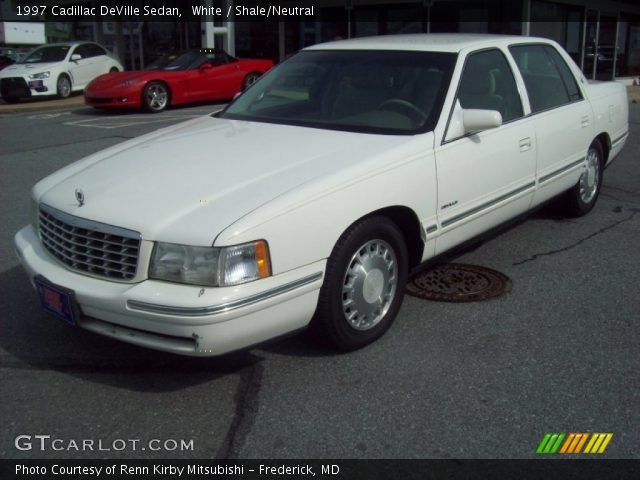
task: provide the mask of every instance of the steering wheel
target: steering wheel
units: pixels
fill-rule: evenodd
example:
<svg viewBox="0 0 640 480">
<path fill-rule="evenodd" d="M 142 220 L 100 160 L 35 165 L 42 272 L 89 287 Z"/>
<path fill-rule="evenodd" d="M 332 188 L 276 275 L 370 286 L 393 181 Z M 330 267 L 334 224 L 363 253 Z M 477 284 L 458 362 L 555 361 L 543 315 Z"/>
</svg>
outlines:
<svg viewBox="0 0 640 480">
<path fill-rule="evenodd" d="M 379 109 L 394 111 L 408 116 L 419 123 L 426 121 L 428 117 L 428 115 L 412 103 L 406 100 L 397 98 L 393 98 L 385 101 L 378 106 Z"/>
</svg>

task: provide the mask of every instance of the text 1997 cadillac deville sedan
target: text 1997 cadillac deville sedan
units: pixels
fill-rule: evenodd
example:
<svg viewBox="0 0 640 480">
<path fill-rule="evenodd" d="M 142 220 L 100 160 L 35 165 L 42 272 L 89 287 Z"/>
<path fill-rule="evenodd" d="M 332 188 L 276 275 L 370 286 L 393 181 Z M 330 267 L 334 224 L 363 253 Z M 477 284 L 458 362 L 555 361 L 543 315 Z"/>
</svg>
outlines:
<svg viewBox="0 0 640 480">
<path fill-rule="evenodd" d="M 78 161 L 40 181 L 33 189 L 33 222 L 15 235 L 16 250 L 46 310 L 69 323 L 134 344 L 187 355 L 216 355 L 243 348 L 311 325 L 339 349 L 352 350 L 372 342 L 389 328 L 401 305 L 409 269 L 560 194 L 570 214 L 583 215 L 594 206 L 601 188 L 603 169 L 620 152 L 628 135 L 628 105 L 623 85 L 588 82 L 565 52 L 554 42 L 540 38 L 442 34 L 357 39 L 311 46 L 272 70 L 219 114 L 196 119 L 133 139 Z"/>
</svg>

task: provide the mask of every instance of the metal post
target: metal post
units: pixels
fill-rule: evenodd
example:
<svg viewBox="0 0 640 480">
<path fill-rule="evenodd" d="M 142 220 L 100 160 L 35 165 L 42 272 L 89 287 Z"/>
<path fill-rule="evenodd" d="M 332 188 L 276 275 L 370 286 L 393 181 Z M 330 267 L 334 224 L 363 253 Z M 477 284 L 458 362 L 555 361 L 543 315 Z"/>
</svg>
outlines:
<svg viewBox="0 0 640 480">
<path fill-rule="evenodd" d="M 587 7 L 585 6 L 583 10 L 583 25 L 582 38 L 581 47 L 580 66 L 580 70 L 584 73 L 584 64 L 586 45 L 586 39 L 587 21 L 588 17 L 587 12 Z"/>
<path fill-rule="evenodd" d="M 614 44 L 614 50 L 613 52 L 614 56 L 613 63 L 612 80 L 615 80 L 616 76 L 617 57 L 619 32 L 620 14 L 618 10 L 616 17 L 616 28 Z"/>
<path fill-rule="evenodd" d="M 592 72 L 592 76 L 591 78 L 595 80 L 596 76 L 597 66 L 598 55 L 599 39 L 600 17 L 600 12 L 598 9 L 597 13 L 596 28 L 596 33 L 594 49 L 594 58 Z"/>
<path fill-rule="evenodd" d="M 525 36 L 530 36 L 531 14 L 531 4 L 530 0 L 523 0 L 523 12 L 522 35 Z"/>
</svg>

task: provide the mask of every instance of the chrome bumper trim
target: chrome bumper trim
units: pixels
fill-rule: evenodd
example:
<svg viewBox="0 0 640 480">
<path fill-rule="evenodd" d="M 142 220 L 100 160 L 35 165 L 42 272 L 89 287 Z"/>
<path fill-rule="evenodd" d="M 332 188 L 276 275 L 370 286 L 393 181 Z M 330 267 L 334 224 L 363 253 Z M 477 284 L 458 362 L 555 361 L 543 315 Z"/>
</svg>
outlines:
<svg viewBox="0 0 640 480">
<path fill-rule="evenodd" d="M 322 271 L 313 274 L 251 296 L 230 302 L 216 305 L 201 307 L 178 307 L 154 304 L 132 300 L 127 301 L 128 308 L 141 311 L 169 315 L 192 317 L 206 316 L 226 312 L 251 305 L 283 294 L 321 279 L 323 275 Z"/>
</svg>

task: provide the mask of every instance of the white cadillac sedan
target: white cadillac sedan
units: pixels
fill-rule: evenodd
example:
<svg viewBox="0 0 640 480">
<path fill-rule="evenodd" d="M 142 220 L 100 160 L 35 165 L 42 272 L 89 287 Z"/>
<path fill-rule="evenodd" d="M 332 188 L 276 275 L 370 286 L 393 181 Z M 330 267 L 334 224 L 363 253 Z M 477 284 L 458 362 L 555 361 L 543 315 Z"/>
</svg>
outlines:
<svg viewBox="0 0 640 480">
<path fill-rule="evenodd" d="M 624 86 L 614 83 L 590 83 L 556 42 L 537 38 L 478 35 L 410 35 L 348 40 L 309 47 L 272 70 L 221 112 L 169 127 L 117 145 L 72 164 L 40 181 L 33 189 L 33 221 L 15 235 L 16 251 L 46 311 L 73 325 L 134 344 L 187 355 L 216 355 L 247 347 L 309 326 L 340 350 L 352 350 L 373 342 L 390 327 L 402 303 L 407 275 L 412 268 L 560 194 L 569 215 L 584 215 L 594 207 L 601 187 L 604 167 L 621 151 L 628 135 L 628 106 Z"/>
<path fill-rule="evenodd" d="M 22 61 L 4 69 L 0 73 L 0 93 L 4 101 L 8 103 L 19 101 L 20 99 L 38 96 L 55 95 L 61 98 L 66 98 L 74 91 L 81 91 L 90 82 L 98 76 L 109 72 L 122 71 L 123 67 L 119 60 L 100 45 L 90 42 L 71 42 L 45 45 L 32 50 Z"/>
</svg>

